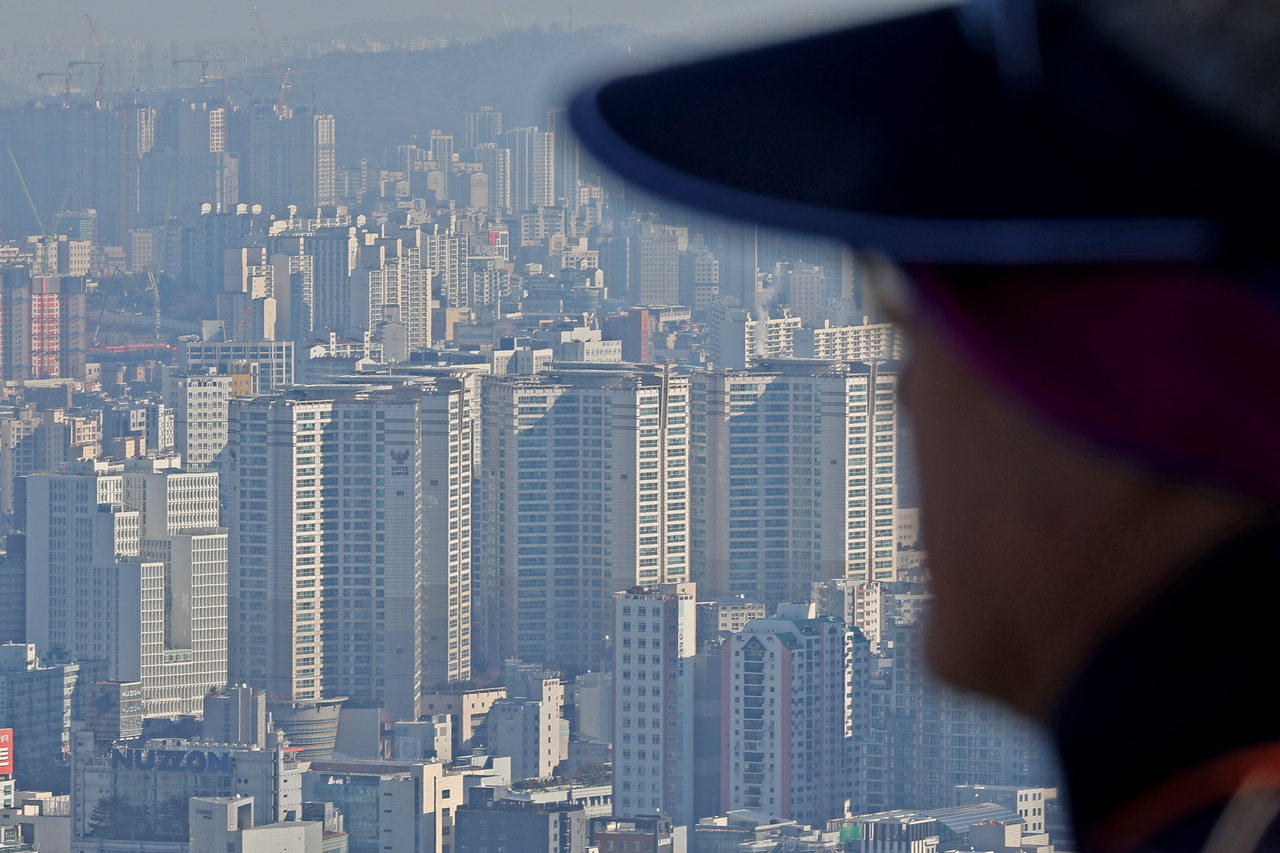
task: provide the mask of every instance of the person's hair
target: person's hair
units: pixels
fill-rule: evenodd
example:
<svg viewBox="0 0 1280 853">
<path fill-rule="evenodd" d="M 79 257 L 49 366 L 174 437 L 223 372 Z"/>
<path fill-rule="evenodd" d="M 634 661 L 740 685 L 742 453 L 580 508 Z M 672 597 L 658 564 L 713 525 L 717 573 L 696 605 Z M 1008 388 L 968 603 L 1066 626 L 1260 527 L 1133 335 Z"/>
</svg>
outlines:
<svg viewBox="0 0 1280 853">
<path fill-rule="evenodd" d="M 1116 48 L 1206 112 L 1215 114 L 1275 151 L 1280 151 L 1280 3 L 1275 0 L 1073 0 L 1074 4 Z"/>
</svg>

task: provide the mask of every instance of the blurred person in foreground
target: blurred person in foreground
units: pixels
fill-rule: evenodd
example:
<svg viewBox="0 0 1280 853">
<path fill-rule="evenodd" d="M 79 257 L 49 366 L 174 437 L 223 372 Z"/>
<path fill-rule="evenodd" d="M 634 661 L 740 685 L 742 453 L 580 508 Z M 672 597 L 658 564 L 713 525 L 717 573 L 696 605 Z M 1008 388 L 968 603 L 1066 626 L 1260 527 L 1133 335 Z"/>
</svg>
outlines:
<svg viewBox="0 0 1280 853">
<path fill-rule="evenodd" d="M 915 424 L 922 482 L 923 519 L 936 593 L 929 640 L 931 664 L 947 680 L 995 696 L 1053 728 L 1064 763 L 1080 846 L 1091 853 L 1210 850 L 1214 853 L 1280 848 L 1280 717 L 1272 703 L 1280 606 L 1280 378 L 1280 1 L 1268 0 L 981 0 L 603 83 L 579 95 L 571 108 L 576 131 L 596 157 L 635 184 L 695 207 L 777 227 L 822 232 L 879 254 L 869 273 L 881 300 L 914 341 L 903 393 Z"/>
</svg>

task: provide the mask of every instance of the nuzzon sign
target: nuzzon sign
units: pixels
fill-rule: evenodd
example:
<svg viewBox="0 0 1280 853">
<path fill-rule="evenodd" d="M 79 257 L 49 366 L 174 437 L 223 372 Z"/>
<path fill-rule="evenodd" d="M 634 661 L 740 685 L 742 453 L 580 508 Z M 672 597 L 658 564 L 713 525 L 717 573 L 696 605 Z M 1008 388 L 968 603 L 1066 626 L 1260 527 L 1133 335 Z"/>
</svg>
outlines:
<svg viewBox="0 0 1280 853">
<path fill-rule="evenodd" d="M 230 774 L 230 752 L 167 750 L 113 749 L 111 759 L 111 769 L 138 770 L 168 772 L 180 772 L 192 774 L 210 774 L 217 773 Z"/>
</svg>

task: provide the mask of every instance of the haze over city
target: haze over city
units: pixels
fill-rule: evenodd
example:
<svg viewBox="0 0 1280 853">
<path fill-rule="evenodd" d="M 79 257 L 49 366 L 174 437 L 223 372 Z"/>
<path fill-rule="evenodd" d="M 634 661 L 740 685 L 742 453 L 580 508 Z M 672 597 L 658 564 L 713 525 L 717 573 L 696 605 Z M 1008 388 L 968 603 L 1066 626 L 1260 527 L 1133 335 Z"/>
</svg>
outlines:
<svg viewBox="0 0 1280 853">
<path fill-rule="evenodd" d="M 282 0 L 185 4 L 123 1 L 0 7 L 0 696 L 23 697 L 0 707 L 0 850 L 143 853 L 297 850 L 306 853 L 872 853 L 969 851 L 1049 853 L 1075 845 L 1054 750 L 1041 726 L 994 700 L 939 682 L 925 663 L 925 624 L 932 602 L 911 426 L 898 394 L 909 344 L 873 288 L 878 261 L 837 240 L 717 217 L 668 202 L 603 169 L 584 147 L 569 115 L 569 96 L 591 81 L 906 8 L 908 3 L 540 2 L 494 6 Z"/>
</svg>

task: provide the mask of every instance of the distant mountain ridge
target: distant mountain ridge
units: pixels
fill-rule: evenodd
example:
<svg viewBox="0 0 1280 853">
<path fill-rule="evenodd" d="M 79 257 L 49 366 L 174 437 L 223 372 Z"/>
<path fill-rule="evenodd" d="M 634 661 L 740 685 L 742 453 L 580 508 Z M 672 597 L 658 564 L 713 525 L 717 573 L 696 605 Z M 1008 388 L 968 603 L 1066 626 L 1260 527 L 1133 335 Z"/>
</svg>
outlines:
<svg viewBox="0 0 1280 853">
<path fill-rule="evenodd" d="M 334 41 L 350 42 L 365 39 L 373 41 L 405 41 L 418 37 L 446 38 L 463 42 L 468 42 L 499 35 L 511 28 L 500 25 L 490 25 L 449 16 L 433 15 L 421 15 L 405 21 L 382 20 L 361 22 L 348 25 L 333 25 L 291 34 L 289 40 L 298 44 L 324 44 Z"/>
<path fill-rule="evenodd" d="M 655 64 L 635 48 L 642 42 L 648 47 L 662 43 L 654 36 L 620 28 L 596 28 L 578 31 L 520 30 L 440 50 L 386 53 L 332 53 L 298 65 L 312 70 L 295 82 L 290 101 L 309 103 L 313 86 L 318 106 L 335 114 L 340 163 L 351 164 L 366 156 L 371 164 L 380 163 L 381 152 L 409 142 L 415 134 L 424 146 L 432 128 L 455 136 L 455 150 L 464 146 L 464 114 L 486 104 L 503 113 L 503 128 L 546 124 L 546 109 L 565 105 L 571 92 L 604 69 L 638 71 Z"/>
</svg>

